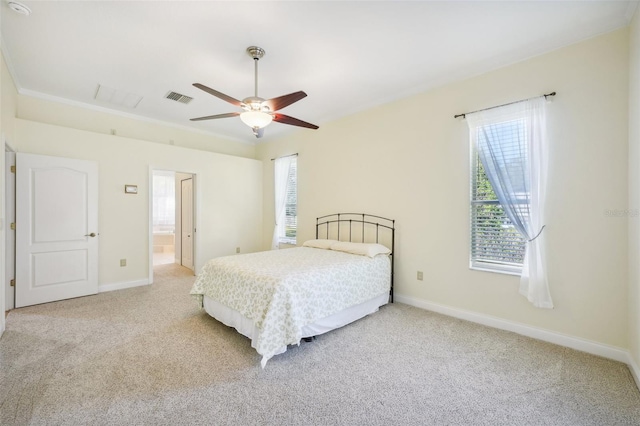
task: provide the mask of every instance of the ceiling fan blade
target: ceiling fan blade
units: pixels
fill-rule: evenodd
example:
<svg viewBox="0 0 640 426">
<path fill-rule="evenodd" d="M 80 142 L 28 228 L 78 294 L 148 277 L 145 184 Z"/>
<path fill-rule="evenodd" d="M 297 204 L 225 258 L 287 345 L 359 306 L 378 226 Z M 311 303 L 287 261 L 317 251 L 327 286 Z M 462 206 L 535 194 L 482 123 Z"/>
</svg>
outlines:
<svg viewBox="0 0 640 426">
<path fill-rule="evenodd" d="M 222 93 L 203 85 L 199 83 L 195 83 L 192 85 L 210 94 L 230 103 L 237 106 L 241 107 L 242 103 L 238 100 Z"/>
<path fill-rule="evenodd" d="M 231 113 L 227 113 L 215 115 L 201 117 L 195 118 L 190 119 L 190 121 L 200 121 L 214 119 L 227 118 L 234 117 L 240 115 L 240 112 L 233 112 Z"/>
<path fill-rule="evenodd" d="M 308 128 L 313 129 L 318 129 L 318 126 L 289 116 L 283 114 L 275 113 L 273 116 L 273 120 L 281 123 L 291 125 Z"/>
<path fill-rule="evenodd" d="M 264 101 L 263 104 L 269 107 L 272 112 L 282 109 L 302 99 L 308 95 L 304 92 L 300 91 L 285 95 L 268 100 Z"/>
</svg>

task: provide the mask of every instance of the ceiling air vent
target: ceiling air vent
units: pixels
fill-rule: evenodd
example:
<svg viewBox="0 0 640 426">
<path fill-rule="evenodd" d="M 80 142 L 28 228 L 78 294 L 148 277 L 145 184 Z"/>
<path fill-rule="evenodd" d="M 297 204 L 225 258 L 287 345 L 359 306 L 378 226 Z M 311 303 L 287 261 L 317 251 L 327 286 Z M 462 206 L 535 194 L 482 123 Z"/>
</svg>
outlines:
<svg viewBox="0 0 640 426">
<path fill-rule="evenodd" d="M 176 101 L 182 103 L 187 104 L 193 100 L 193 98 L 188 96 L 184 95 L 171 91 L 165 96 L 165 98 Z"/>
</svg>

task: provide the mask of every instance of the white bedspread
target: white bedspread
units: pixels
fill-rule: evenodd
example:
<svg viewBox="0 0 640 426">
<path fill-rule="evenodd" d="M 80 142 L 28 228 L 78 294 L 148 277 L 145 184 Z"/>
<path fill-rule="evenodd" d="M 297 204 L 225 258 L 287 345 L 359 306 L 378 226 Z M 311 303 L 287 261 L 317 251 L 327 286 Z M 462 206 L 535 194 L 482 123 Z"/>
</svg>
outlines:
<svg viewBox="0 0 640 426">
<path fill-rule="evenodd" d="M 191 292 L 202 305 L 203 294 L 240 313 L 254 322 L 260 334 L 254 337 L 253 347 L 263 356 L 262 366 L 285 345 L 299 344 L 303 327 L 347 308 L 388 292 L 390 288 L 390 259 L 384 255 L 371 258 L 336 251 L 301 247 L 225 257 L 213 259 L 206 264 L 197 278 Z"/>
</svg>

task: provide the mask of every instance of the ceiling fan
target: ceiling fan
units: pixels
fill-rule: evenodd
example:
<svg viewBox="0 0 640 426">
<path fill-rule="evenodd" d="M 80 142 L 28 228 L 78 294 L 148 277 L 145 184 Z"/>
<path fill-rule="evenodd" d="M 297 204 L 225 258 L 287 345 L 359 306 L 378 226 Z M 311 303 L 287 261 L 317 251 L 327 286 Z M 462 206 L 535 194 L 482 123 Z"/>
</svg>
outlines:
<svg viewBox="0 0 640 426">
<path fill-rule="evenodd" d="M 255 96 L 245 98 L 241 101 L 224 94 L 199 83 L 193 83 L 194 86 L 208 93 L 232 104 L 242 108 L 243 111 L 200 117 L 189 119 L 192 121 L 198 121 L 239 116 L 244 123 L 251 127 L 256 138 L 262 137 L 265 127 L 274 121 L 285 124 L 314 129 L 320 128 L 316 125 L 276 112 L 298 101 L 307 96 L 306 92 L 300 91 L 267 100 L 258 97 L 258 62 L 265 54 L 265 50 L 256 46 L 250 46 L 246 50 L 249 55 L 254 59 L 255 69 Z"/>
</svg>

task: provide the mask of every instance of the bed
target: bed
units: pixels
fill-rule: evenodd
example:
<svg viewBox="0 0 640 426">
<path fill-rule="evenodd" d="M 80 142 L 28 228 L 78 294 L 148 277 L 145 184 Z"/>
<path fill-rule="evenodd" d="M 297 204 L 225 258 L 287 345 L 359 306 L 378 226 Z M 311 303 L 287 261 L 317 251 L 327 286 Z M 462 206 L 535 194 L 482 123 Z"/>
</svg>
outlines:
<svg viewBox="0 0 640 426">
<path fill-rule="evenodd" d="M 226 325 L 232 327 L 251 340 L 252 347 L 262 356 L 261 364 L 263 369 L 269 359 L 286 351 L 288 345 L 299 344 L 301 339 L 308 339 L 343 326 L 377 311 L 382 306 L 393 301 L 393 251 L 395 244 L 395 220 L 359 213 L 340 213 L 319 217 L 316 221 L 316 239 L 307 241 L 300 247 L 216 258 L 206 263 L 193 286 L 191 293 L 209 315 Z"/>
</svg>

